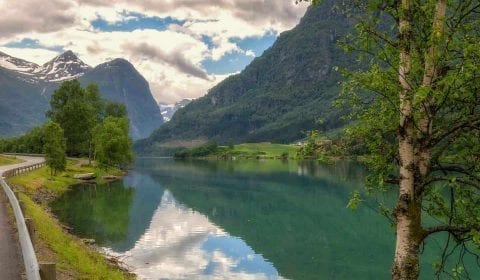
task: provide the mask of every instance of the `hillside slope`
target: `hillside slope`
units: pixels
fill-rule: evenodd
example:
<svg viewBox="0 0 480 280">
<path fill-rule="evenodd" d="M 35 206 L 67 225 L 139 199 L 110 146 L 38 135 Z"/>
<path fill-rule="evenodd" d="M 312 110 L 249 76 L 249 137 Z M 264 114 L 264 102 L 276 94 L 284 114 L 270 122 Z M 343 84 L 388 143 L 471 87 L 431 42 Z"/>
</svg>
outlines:
<svg viewBox="0 0 480 280">
<path fill-rule="evenodd" d="M 46 85 L 42 83 L 33 84 L 28 82 L 20 75 L 13 71 L 0 67 L 0 136 L 7 136 L 18 135 L 28 130 L 34 126 L 44 122 L 45 118 L 45 112 L 48 108 L 49 94 L 46 94 Z"/>
<path fill-rule="evenodd" d="M 109 62 L 101 64 L 94 68 L 79 79 L 82 84 L 97 83 L 101 92 L 102 96 L 108 100 L 122 103 L 126 105 L 130 121 L 130 133 L 134 139 L 146 138 L 164 122 L 159 108 L 150 91 L 148 83 L 138 71 L 127 60 L 121 59 L 116 59 Z"/>
<path fill-rule="evenodd" d="M 84 63 L 71 51 L 67 51 L 41 66 L 0 52 L 0 136 L 14 136 L 22 134 L 35 126 L 41 125 L 45 120 L 45 113 L 49 108 L 49 100 L 54 90 L 59 87 L 61 81 L 77 78 L 85 85 L 89 83 L 98 83 L 101 95 L 105 100 L 120 102 L 126 105 L 130 121 L 130 132 L 133 139 L 139 139 L 147 137 L 164 122 L 159 108 L 150 91 L 148 83 L 134 67 L 128 61 L 121 59 L 116 59 L 93 68 Z"/>
<path fill-rule="evenodd" d="M 349 61 L 344 53 L 336 47 L 337 40 L 351 28 L 351 23 L 342 15 L 335 13 L 332 9 L 335 1 L 331 0 L 318 7 L 311 7 L 298 25 L 290 31 L 282 33 L 272 47 L 257 58 L 239 74 L 231 76 L 210 90 L 207 95 L 192 102 L 177 112 L 170 121 L 154 132 L 150 138 L 136 143 L 135 148 L 141 154 L 157 153 L 160 147 L 172 142 L 189 141 L 203 139 L 215 140 L 220 143 L 232 143 L 270 141 L 284 143 L 303 138 L 305 131 L 317 128 L 326 129 L 335 128 L 341 125 L 340 117 L 343 113 L 332 107 L 332 103 L 339 91 L 338 83 L 341 77 L 339 73 L 334 70 L 335 66 L 344 66 Z"/>
</svg>

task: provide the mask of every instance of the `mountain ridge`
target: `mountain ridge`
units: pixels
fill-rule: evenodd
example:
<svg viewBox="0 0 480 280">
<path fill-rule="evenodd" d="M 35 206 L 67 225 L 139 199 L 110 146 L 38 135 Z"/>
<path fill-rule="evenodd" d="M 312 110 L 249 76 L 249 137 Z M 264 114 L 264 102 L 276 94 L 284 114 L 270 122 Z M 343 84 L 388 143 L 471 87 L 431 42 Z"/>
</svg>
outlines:
<svg viewBox="0 0 480 280">
<path fill-rule="evenodd" d="M 157 130 L 147 139 L 137 142 L 135 146 L 136 151 L 141 154 L 161 154 L 163 146 L 169 146 L 173 143 L 185 143 L 209 140 L 224 144 L 247 142 L 263 142 L 290 143 L 305 137 L 306 132 L 313 129 L 326 130 L 338 128 L 343 125 L 341 118 L 346 112 L 333 107 L 333 103 L 340 90 L 341 75 L 335 68 L 352 64 L 353 60 L 336 46 L 338 41 L 344 34 L 353 30 L 353 22 L 334 8 L 335 0 L 325 0 L 323 5 L 310 7 L 298 25 L 291 30 L 282 33 L 271 47 L 260 56 L 254 59 L 240 74 L 232 75 L 211 89 L 208 94 L 195 100 L 175 113 L 170 121 Z"/>
<path fill-rule="evenodd" d="M 103 98 L 110 101 L 120 102 L 126 105 L 130 120 L 130 132 L 133 139 L 140 139 L 149 136 L 151 132 L 163 123 L 163 118 L 150 90 L 148 83 L 132 64 L 125 59 L 119 58 L 91 67 L 78 58 L 72 51 L 68 50 L 40 66 L 40 65 L 0 52 L 0 136 L 16 136 L 45 121 L 45 113 L 48 109 L 50 96 L 63 80 L 79 79 L 82 84 L 97 83 Z"/>
</svg>

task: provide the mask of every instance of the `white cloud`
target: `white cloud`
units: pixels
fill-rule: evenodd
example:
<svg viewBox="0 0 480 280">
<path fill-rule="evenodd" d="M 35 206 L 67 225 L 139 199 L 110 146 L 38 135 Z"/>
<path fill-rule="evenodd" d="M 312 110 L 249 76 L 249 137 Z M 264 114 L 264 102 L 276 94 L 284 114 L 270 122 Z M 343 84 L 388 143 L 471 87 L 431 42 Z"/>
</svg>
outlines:
<svg viewBox="0 0 480 280">
<path fill-rule="evenodd" d="M 157 100 L 169 103 L 184 98 L 200 97 L 208 92 L 206 91 L 228 75 L 208 75 L 201 67 L 201 62 L 206 59 L 219 60 L 227 53 L 235 51 L 251 56 L 255 54 L 250 50 L 242 50 L 229 39 L 261 36 L 269 32 L 281 32 L 294 26 L 305 11 L 306 6 L 292 4 L 295 1 L 261 0 L 171 0 L 165 1 L 143 0 L 136 1 L 116 0 L 62 0 L 44 1 L 41 6 L 34 0 L 14 1 L 0 1 L 0 10 L 5 11 L 0 20 L 0 45 L 26 38 L 37 40 L 43 45 L 48 47 L 61 46 L 65 49 L 71 49 L 83 60 L 90 65 L 95 66 L 110 59 L 121 57 L 130 61 L 149 82 L 153 93 Z M 186 20 L 184 26 L 170 25 L 166 30 L 138 29 L 131 32 L 94 30 L 91 21 L 100 18 L 112 24 L 126 20 L 129 16 L 127 12 L 137 12 L 147 16 L 170 17 Z M 1 50 L 11 55 L 42 64 L 59 54 L 49 50 L 12 48 L 1 48 Z M 202 39 L 202 35 L 210 37 L 214 45 L 211 50 Z"/>
</svg>

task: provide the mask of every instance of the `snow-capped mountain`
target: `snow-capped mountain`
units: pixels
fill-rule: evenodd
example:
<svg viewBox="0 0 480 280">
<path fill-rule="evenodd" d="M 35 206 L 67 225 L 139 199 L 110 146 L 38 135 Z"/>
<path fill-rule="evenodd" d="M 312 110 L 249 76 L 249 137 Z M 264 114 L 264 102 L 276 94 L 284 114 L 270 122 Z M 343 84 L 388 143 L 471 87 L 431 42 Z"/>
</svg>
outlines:
<svg viewBox="0 0 480 280">
<path fill-rule="evenodd" d="M 43 80 L 55 82 L 60 81 L 77 78 L 81 76 L 92 68 L 79 59 L 72 51 L 69 50 L 64 53 L 58 56 L 46 63 L 42 65 L 40 69 L 36 73 L 39 78 Z"/>
<path fill-rule="evenodd" d="M 164 122 L 157 103 L 152 96 L 148 83 L 132 64 L 124 59 L 118 58 L 99 65 L 93 68 L 83 62 L 71 51 L 67 51 L 44 64 L 40 65 L 2 53 L 0 55 L 0 136 L 14 136 L 22 134 L 35 126 L 41 125 L 45 120 L 45 113 L 49 108 L 49 99 L 53 92 L 59 87 L 61 82 L 72 79 L 78 79 L 83 87 L 94 82 L 98 85 L 101 96 L 106 100 L 125 104 L 130 122 L 130 132 L 133 139 L 139 139 L 147 137 Z"/>
<path fill-rule="evenodd" d="M 193 99 L 184 99 L 180 101 L 179 101 L 174 104 L 168 104 L 160 102 L 158 105 L 159 105 L 162 116 L 165 122 L 171 121 L 170 120 L 177 110 L 184 107 L 189 104 L 192 100 Z"/>
<path fill-rule="evenodd" d="M 92 68 L 79 59 L 73 52 L 69 50 L 40 66 L 38 64 L 21 59 L 13 57 L 4 53 L 0 52 L 0 66 L 7 69 L 26 75 L 23 79 L 29 82 L 41 81 L 50 82 L 57 82 L 77 78 L 81 76 Z"/>
<path fill-rule="evenodd" d="M 5 53 L 1 52 L 0 53 L 0 67 L 2 67 L 11 70 L 23 73 L 31 74 L 41 67 L 35 63 L 31 62 L 21 59 L 13 57 Z"/>
</svg>

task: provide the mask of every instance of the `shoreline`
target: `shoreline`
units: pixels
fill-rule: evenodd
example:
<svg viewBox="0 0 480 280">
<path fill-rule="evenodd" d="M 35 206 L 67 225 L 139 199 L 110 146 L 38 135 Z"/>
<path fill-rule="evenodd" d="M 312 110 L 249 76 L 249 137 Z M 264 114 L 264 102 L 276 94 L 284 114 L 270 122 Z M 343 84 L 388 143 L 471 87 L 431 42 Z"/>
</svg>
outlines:
<svg viewBox="0 0 480 280">
<path fill-rule="evenodd" d="M 20 197 L 25 202 L 26 214 L 35 221 L 37 234 L 36 250 L 39 258 L 45 261 L 55 261 L 57 265 L 57 279 L 87 278 L 98 277 L 106 279 L 136 279 L 136 276 L 129 267 L 114 257 L 107 254 L 93 242 L 83 239 L 75 234 L 71 228 L 60 222 L 48 204 L 66 192 L 77 184 L 86 183 L 94 183 L 98 184 L 114 182 L 123 178 L 127 173 L 117 169 L 111 169 L 106 171 L 90 166 L 83 165 L 80 159 L 76 160 L 69 159 L 66 171 L 50 178 L 48 168 L 44 167 L 15 177 L 9 178 L 8 182 L 21 192 Z M 86 181 L 72 178 L 75 173 L 91 173 L 98 175 L 95 180 Z M 114 175 L 115 179 L 108 180 L 101 178 L 106 175 Z"/>
</svg>

